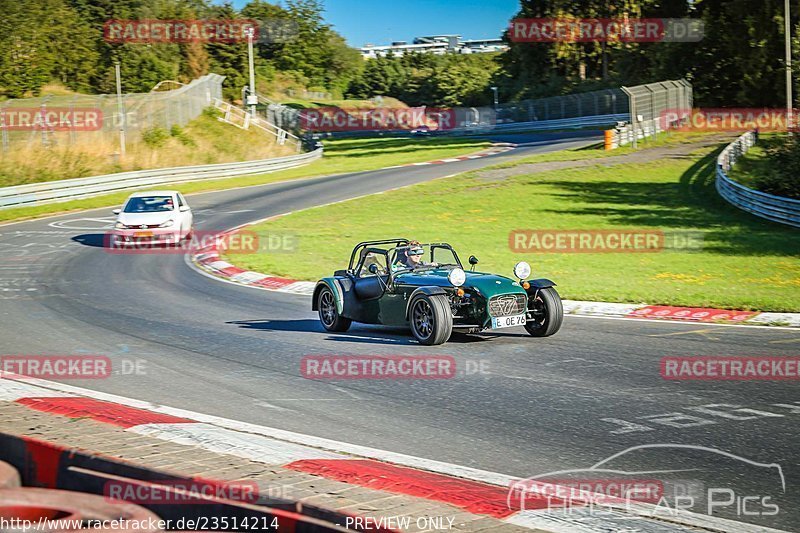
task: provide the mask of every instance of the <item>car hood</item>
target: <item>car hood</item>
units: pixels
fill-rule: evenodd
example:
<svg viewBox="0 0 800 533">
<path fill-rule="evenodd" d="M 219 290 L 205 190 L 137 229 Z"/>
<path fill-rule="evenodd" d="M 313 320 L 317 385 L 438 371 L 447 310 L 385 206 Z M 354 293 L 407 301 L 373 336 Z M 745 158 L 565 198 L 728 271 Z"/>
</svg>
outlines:
<svg viewBox="0 0 800 533">
<path fill-rule="evenodd" d="M 512 279 L 494 274 L 466 271 L 466 280 L 462 287 L 466 289 L 471 289 L 488 298 L 498 294 L 519 293 L 526 293 L 518 282 Z M 435 269 L 418 272 L 401 273 L 395 279 L 397 283 L 419 286 L 430 286 L 453 287 L 448 279 L 449 269 Z"/>
<path fill-rule="evenodd" d="M 149 225 L 160 224 L 176 217 L 174 210 L 166 212 L 138 213 L 125 213 L 123 212 L 118 215 L 117 221 L 127 225 Z"/>
</svg>

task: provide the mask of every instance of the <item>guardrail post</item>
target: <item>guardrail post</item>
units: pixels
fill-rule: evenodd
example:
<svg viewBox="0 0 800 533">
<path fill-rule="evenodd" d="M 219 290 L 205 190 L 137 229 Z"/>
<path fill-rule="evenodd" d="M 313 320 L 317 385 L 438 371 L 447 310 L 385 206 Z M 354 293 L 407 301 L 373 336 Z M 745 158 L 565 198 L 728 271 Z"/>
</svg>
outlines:
<svg viewBox="0 0 800 533">
<path fill-rule="evenodd" d="M 2 143 L 3 151 L 7 153 L 9 144 L 8 133 L 7 128 L 5 122 L 5 109 L 7 109 L 6 105 L 5 108 L 0 107 L 0 133 L 2 137 Z"/>
</svg>

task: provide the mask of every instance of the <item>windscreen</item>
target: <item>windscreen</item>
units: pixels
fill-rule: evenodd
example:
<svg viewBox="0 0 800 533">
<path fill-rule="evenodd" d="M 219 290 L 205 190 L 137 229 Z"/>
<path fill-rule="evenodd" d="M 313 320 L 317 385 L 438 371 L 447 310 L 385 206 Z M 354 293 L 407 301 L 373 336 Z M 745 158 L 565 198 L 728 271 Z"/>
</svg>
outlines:
<svg viewBox="0 0 800 533">
<path fill-rule="evenodd" d="M 124 210 L 125 213 L 167 212 L 174 209 L 174 202 L 172 196 L 149 196 L 145 197 L 138 197 L 130 198 L 126 204 Z"/>
</svg>

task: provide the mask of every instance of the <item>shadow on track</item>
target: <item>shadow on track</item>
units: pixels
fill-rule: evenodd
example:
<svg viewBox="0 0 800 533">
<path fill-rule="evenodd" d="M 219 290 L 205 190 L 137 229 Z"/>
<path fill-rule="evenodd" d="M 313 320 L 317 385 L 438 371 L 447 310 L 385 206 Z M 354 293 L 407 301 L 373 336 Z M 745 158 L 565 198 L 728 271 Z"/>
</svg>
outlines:
<svg viewBox="0 0 800 533">
<path fill-rule="evenodd" d="M 79 243 L 86 246 L 103 248 L 107 247 L 107 239 L 106 234 L 98 233 L 100 234 L 83 234 L 72 237 L 71 240 Z"/>
<path fill-rule="evenodd" d="M 371 344 L 410 345 L 420 345 L 411 335 L 409 330 L 402 328 L 374 327 L 366 325 L 354 325 L 348 332 L 338 333 L 330 333 L 326 340 L 341 342 L 349 342 Z M 242 328 L 253 330 L 322 333 L 328 333 L 323 329 L 318 320 L 312 319 L 280 320 L 250 320 L 230 321 L 225 324 L 237 325 Z M 499 335 L 478 336 L 454 333 L 448 342 L 451 343 L 464 344 L 487 341 Z"/>
</svg>

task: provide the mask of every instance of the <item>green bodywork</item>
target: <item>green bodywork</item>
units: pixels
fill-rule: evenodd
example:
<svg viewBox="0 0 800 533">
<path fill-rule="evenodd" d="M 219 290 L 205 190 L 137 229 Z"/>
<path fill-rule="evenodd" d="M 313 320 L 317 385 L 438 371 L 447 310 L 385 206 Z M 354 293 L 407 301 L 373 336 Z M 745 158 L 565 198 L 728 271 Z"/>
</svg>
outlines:
<svg viewBox="0 0 800 533">
<path fill-rule="evenodd" d="M 458 297 L 454 286 L 448 281 L 449 268 L 437 268 L 418 271 L 400 271 L 391 275 L 369 276 L 370 280 L 357 278 L 350 272 L 320 280 L 314 293 L 313 308 L 316 309 L 318 291 L 324 286 L 330 287 L 336 299 L 338 312 L 343 316 L 358 322 L 394 326 L 408 326 L 408 305 L 416 290 L 432 294 L 446 294 L 451 301 L 458 304 L 454 308 L 454 328 L 485 329 L 492 324 L 487 302 L 494 296 L 513 294 L 526 295 L 526 290 L 514 279 L 483 272 L 466 272 L 466 281 L 461 287 L 465 292 L 465 297 Z M 355 289 L 357 283 L 368 284 L 375 291 L 366 298 L 358 295 Z"/>
</svg>

